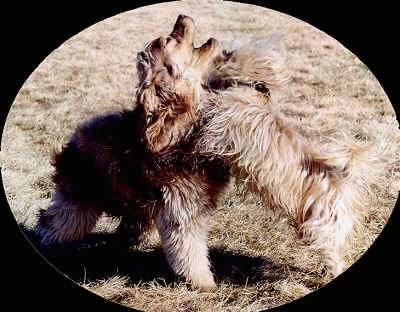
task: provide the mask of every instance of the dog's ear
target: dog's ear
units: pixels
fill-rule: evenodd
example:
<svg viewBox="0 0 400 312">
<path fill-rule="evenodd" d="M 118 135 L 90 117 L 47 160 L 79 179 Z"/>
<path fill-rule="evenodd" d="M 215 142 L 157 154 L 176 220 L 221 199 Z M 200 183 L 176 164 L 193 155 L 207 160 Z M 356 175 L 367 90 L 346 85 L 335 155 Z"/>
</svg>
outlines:
<svg viewBox="0 0 400 312">
<path fill-rule="evenodd" d="M 160 97 L 156 96 L 151 100 L 158 102 L 158 109 L 145 113 L 145 116 L 143 138 L 146 145 L 147 149 L 153 153 L 158 153 L 163 151 L 169 147 L 171 147 L 184 140 L 184 139 L 191 131 L 195 123 L 195 113 L 189 97 L 176 97 L 168 99 L 165 104 L 161 101 Z"/>
</svg>

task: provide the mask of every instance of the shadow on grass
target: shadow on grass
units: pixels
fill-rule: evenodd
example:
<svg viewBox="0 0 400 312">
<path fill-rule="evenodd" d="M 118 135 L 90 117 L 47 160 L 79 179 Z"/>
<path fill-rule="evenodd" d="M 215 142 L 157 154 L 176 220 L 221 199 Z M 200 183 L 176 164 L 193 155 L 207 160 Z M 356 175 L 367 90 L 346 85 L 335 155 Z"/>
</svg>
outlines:
<svg viewBox="0 0 400 312">
<path fill-rule="evenodd" d="M 77 282 L 88 282 L 111 277 L 117 275 L 123 275 L 129 277 L 129 282 L 133 284 L 149 282 L 156 280 L 168 285 L 179 281 L 170 268 L 160 247 L 147 250 L 141 250 L 129 245 L 128 240 L 117 233 L 95 233 L 88 235 L 82 242 L 44 247 L 39 244 L 39 240 L 34 231 L 23 228 L 24 233 L 43 256 L 59 270 Z M 240 286 L 251 285 L 261 282 L 273 282 L 284 279 L 293 273 L 308 274 L 300 268 L 286 264 L 278 264 L 267 258 L 239 254 L 222 248 L 210 248 L 210 260 L 212 264 L 212 270 L 216 279 L 217 283 L 225 282 Z"/>
</svg>

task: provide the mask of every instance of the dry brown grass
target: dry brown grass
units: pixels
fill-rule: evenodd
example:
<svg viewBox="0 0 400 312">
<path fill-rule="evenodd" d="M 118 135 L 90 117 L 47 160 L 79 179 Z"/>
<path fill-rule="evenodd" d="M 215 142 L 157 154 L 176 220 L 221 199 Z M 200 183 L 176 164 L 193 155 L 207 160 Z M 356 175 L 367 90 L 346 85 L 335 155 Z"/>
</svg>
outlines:
<svg viewBox="0 0 400 312">
<path fill-rule="evenodd" d="M 290 17 L 265 9 L 244 4 L 215 1 L 183 1 L 152 6 L 118 15 L 93 26 L 72 38 L 50 54 L 28 79 L 16 98 L 6 122 L 2 143 L 1 162 L 4 185 L 10 206 L 18 222 L 28 230 L 35 224 L 38 209 L 48 206 L 52 192 L 50 157 L 51 150 L 61 146 L 79 123 L 95 115 L 131 106 L 136 83 L 135 56 L 146 42 L 170 30 L 177 15 L 183 13 L 192 16 L 198 26 L 197 42 L 201 42 L 213 35 L 227 45 L 235 39 L 250 37 L 260 40 L 275 32 L 283 34 L 283 49 L 287 57 L 287 66 L 292 79 L 290 86 L 281 95 L 281 107 L 287 121 L 308 135 L 329 135 L 331 129 L 340 129 L 359 142 L 371 142 L 383 133 L 395 143 L 392 160 L 386 170 L 382 164 L 382 180 L 374 188 L 376 196 L 347 256 L 347 262 L 350 266 L 371 244 L 384 227 L 397 197 L 400 184 L 399 135 L 398 126 L 392 106 L 376 79 L 356 57 L 331 38 L 310 26 Z M 65 257 L 59 256 L 52 260 L 59 268 L 86 288 L 113 301 L 139 309 L 150 311 L 252 311 L 285 303 L 300 297 L 320 287 L 324 282 L 318 275 L 320 269 L 318 256 L 297 242 L 294 231 L 285 221 L 284 217 L 263 209 L 256 198 L 249 196 L 243 198 L 238 190 L 231 187 L 221 200 L 219 207 L 211 221 L 210 245 L 213 268 L 220 288 L 214 293 L 203 293 L 189 290 L 184 283 L 175 280 L 166 263 L 160 250 L 137 250 L 133 248 L 118 248 L 106 234 L 84 244 Z M 112 231 L 118 221 L 105 218 L 98 225 L 97 232 Z"/>
</svg>

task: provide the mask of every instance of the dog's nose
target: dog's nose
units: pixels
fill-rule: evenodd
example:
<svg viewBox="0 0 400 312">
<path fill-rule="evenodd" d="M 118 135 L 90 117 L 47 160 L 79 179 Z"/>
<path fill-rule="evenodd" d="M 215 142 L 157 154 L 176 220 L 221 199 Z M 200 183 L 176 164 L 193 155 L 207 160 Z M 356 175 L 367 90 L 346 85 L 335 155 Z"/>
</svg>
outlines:
<svg viewBox="0 0 400 312">
<path fill-rule="evenodd" d="M 182 14 L 180 14 L 177 19 L 177 22 L 181 23 L 182 25 L 186 25 L 190 23 L 193 23 L 193 19 L 190 17 L 186 15 Z"/>
<path fill-rule="evenodd" d="M 219 46 L 219 41 L 217 39 L 213 38 L 209 38 L 205 44 L 208 47 L 215 47 Z"/>
<path fill-rule="evenodd" d="M 218 50 L 220 43 L 219 45 L 219 41 L 214 38 L 209 38 L 206 43 L 205 43 L 201 46 L 195 50 L 199 50 L 201 54 L 207 53 L 206 54 L 207 56 L 211 56 L 216 50 Z"/>
<path fill-rule="evenodd" d="M 190 44 L 193 44 L 194 38 L 194 20 L 190 17 L 182 14 L 180 15 L 179 15 L 174 26 L 171 36 L 181 41 L 184 41 Z"/>
<path fill-rule="evenodd" d="M 195 52 L 199 54 L 199 59 L 203 65 L 212 61 L 213 58 L 219 53 L 220 47 L 219 41 L 214 38 L 209 38 L 206 43 L 205 43 L 201 46 L 200 47 L 195 49 L 197 51 Z"/>
<path fill-rule="evenodd" d="M 177 20 L 181 20 L 185 18 L 186 17 L 188 16 L 185 16 L 187 15 L 182 14 L 178 15 L 178 16 Z"/>
</svg>

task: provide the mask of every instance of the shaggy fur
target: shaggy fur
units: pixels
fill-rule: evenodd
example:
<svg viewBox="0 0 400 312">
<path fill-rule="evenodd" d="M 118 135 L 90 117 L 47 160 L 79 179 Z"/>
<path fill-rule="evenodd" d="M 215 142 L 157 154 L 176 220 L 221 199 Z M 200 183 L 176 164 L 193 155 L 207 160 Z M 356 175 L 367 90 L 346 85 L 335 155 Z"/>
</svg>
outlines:
<svg viewBox="0 0 400 312">
<path fill-rule="evenodd" d="M 193 140 L 200 117 L 200 100 L 203 90 L 201 86 L 202 76 L 219 49 L 216 39 L 211 39 L 199 48 L 193 48 L 194 26 L 191 18 L 180 15 L 171 34 L 166 38 L 161 37 L 153 41 L 138 56 L 137 68 L 140 81 L 137 97 L 137 107 L 133 110 L 95 118 L 79 127 L 65 147 L 54 159 L 56 192 L 51 206 L 46 210 L 41 210 L 37 229 L 44 244 L 82 239 L 95 225 L 102 212 L 122 217 L 120 230 L 129 230 L 137 243 L 144 240 L 157 228 L 168 262 L 176 273 L 184 277 L 195 287 L 206 289 L 216 287 L 210 268 L 206 243 L 207 231 L 207 216 L 214 206 L 216 198 L 228 181 L 228 171 L 221 160 L 209 160 L 193 153 Z"/>
<path fill-rule="evenodd" d="M 363 202 L 370 193 L 369 186 L 376 177 L 374 170 L 379 163 L 378 148 L 360 149 L 353 145 L 339 147 L 332 145 L 319 148 L 310 140 L 302 136 L 285 124 L 273 99 L 270 90 L 283 87 L 288 80 L 282 69 L 279 56 L 268 42 L 262 49 L 240 48 L 234 51 L 228 52 L 216 60 L 207 80 L 207 86 L 217 92 L 204 107 L 203 117 L 204 121 L 198 141 L 196 152 L 211 158 L 224 160 L 236 177 L 241 181 L 245 181 L 248 189 L 260 195 L 266 204 L 274 208 L 283 209 L 297 228 L 299 235 L 303 242 L 320 251 L 323 257 L 327 273 L 332 276 L 340 274 L 344 270 L 343 253 L 346 240 L 360 214 Z"/>
<path fill-rule="evenodd" d="M 351 149 L 328 149 L 325 153 L 319 150 L 310 142 L 285 125 L 273 103 L 271 93 L 286 82 L 287 78 L 279 67 L 280 61 L 277 54 L 267 44 L 257 49 L 244 48 L 220 53 L 216 39 L 211 39 L 199 48 L 193 48 L 194 26 L 192 19 L 180 15 L 171 34 L 154 40 L 138 56 L 137 68 L 140 82 L 137 94 L 137 107 L 133 110 L 94 119 L 80 127 L 66 146 L 55 158 L 56 173 L 54 177 L 57 188 L 51 207 L 41 212 L 37 228 L 44 244 L 80 239 L 92 229 L 103 211 L 123 217 L 120 228 L 130 230 L 132 235 L 139 243 L 157 228 L 168 261 L 173 270 L 195 286 L 206 290 L 215 287 L 207 254 L 207 219 L 218 195 L 229 180 L 229 171 L 238 178 L 246 180 L 249 189 L 260 194 L 267 203 L 287 212 L 297 227 L 302 240 L 322 251 L 328 271 L 335 276 L 343 269 L 341 252 L 356 215 L 354 209 L 367 184 L 358 173 L 357 165 L 366 161 L 366 154 L 360 155 Z"/>
</svg>

